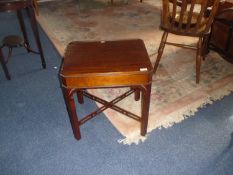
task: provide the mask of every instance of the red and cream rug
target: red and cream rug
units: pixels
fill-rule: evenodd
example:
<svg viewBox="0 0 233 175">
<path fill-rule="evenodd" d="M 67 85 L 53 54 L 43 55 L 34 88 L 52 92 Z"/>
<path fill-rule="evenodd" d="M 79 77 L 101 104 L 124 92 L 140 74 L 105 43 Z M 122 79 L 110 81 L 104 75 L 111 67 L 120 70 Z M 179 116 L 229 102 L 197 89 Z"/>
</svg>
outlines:
<svg viewBox="0 0 233 175">
<path fill-rule="evenodd" d="M 116 138 L 120 142 L 126 144 L 138 143 L 149 137 L 151 131 L 160 128 L 165 128 L 170 127 L 174 124 L 181 122 L 185 119 L 195 114 L 198 109 L 233 92 L 233 65 L 225 61 L 216 52 L 210 52 L 202 64 L 200 85 L 195 83 L 195 52 L 193 51 L 170 46 L 166 46 L 164 52 L 159 69 L 153 79 L 148 128 L 148 133 L 146 137 L 141 137 L 139 133 L 140 130 L 139 123 L 116 112 L 109 109 L 104 112 L 110 121 L 122 135 L 122 138 Z M 40 3 L 40 14 L 37 19 L 61 55 L 63 55 L 66 45 L 70 42 L 76 40 L 109 40 L 133 38 L 140 38 L 144 40 L 146 47 L 151 59 L 152 65 L 155 61 L 156 56 L 162 33 L 159 29 L 160 19 L 160 0 L 144 0 L 142 4 L 137 0 L 128 0 L 128 4 L 121 0 L 115 0 L 114 5 L 110 5 L 109 0 L 89 0 L 88 2 L 93 4 L 83 4 L 84 0 L 76 1 L 78 0 L 58 0 Z M 91 91 L 96 95 L 104 96 L 108 101 L 126 89 L 96 89 Z M 131 96 L 118 105 L 140 114 L 140 103 L 135 101 Z M 169 40 L 189 44 L 195 43 L 197 39 L 188 37 L 178 37 L 174 35 L 169 35 Z"/>
</svg>

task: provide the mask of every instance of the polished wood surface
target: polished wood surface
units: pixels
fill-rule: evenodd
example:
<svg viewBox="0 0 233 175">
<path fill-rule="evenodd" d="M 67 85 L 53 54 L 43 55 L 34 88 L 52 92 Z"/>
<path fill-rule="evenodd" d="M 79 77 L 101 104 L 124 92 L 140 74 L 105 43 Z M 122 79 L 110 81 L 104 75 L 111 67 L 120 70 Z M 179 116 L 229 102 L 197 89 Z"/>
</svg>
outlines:
<svg viewBox="0 0 233 175">
<path fill-rule="evenodd" d="M 66 87 L 71 87 L 76 86 L 85 87 L 100 86 L 102 87 L 117 84 L 123 85 L 140 84 L 146 84 L 149 80 L 150 74 L 152 70 L 151 64 L 147 54 L 145 46 L 142 40 L 126 40 L 122 41 L 108 41 L 86 42 L 78 42 L 78 41 L 70 43 L 67 48 L 65 53 L 63 65 L 61 69 L 61 76 L 65 78 L 63 82 Z M 106 75 L 113 78 L 106 79 Z"/>
<path fill-rule="evenodd" d="M 75 138 L 81 139 L 80 126 L 100 113 L 109 108 L 121 113 L 141 123 L 141 135 L 145 135 L 147 133 L 147 129 L 149 110 L 151 88 L 152 74 L 153 69 L 143 41 L 139 39 L 134 39 L 132 40 L 106 41 L 80 42 L 76 41 L 69 44 L 66 50 L 63 63 L 62 63 L 59 75 L 60 75 L 61 85 L 70 119 L 71 124 Z M 109 102 L 102 99 L 89 93 L 84 90 L 91 88 L 109 88 L 126 87 L 131 87 L 128 91 Z M 74 97 L 73 97 L 76 93 L 78 101 L 80 104 L 84 103 L 84 96 L 100 103 L 104 105 L 103 106 L 81 119 L 78 119 Z M 119 107 L 115 104 L 135 92 L 135 100 L 139 100 L 141 96 L 141 117 L 129 111 Z"/>
<path fill-rule="evenodd" d="M 204 56 L 204 52 L 203 51 L 206 47 L 208 35 L 210 31 L 210 28 L 219 5 L 219 0 L 189 0 L 185 1 L 179 0 L 163 0 L 162 3 L 161 29 L 164 31 L 159 48 L 157 58 L 154 67 L 154 72 L 156 72 L 159 64 L 166 44 L 184 48 L 196 50 L 196 83 L 199 83 L 200 79 L 201 62 Z M 179 43 L 172 43 L 167 41 L 168 35 L 170 32 L 176 35 L 187 36 L 198 37 L 198 42 L 196 46 L 192 46 L 186 45 Z M 196 9 L 201 9 L 197 12 Z M 207 14 L 208 11 L 208 16 Z"/>
</svg>

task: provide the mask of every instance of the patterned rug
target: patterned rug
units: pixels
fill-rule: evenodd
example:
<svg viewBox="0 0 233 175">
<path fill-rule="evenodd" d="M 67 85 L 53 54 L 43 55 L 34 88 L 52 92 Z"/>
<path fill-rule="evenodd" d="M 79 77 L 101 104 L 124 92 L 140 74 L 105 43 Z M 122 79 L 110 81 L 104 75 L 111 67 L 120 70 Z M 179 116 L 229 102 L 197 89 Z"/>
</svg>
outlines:
<svg viewBox="0 0 233 175">
<path fill-rule="evenodd" d="M 153 79 L 149 118 L 148 129 L 148 133 L 146 137 L 141 137 L 139 133 L 140 129 L 139 123 L 116 112 L 109 109 L 105 111 L 106 116 L 122 135 L 122 138 L 119 138 L 119 142 L 126 144 L 137 143 L 144 140 L 149 137 L 149 133 L 154 129 L 163 127 L 166 128 L 180 122 L 186 118 L 192 116 L 199 108 L 216 100 L 220 99 L 224 96 L 230 94 L 233 90 L 233 65 L 225 61 L 216 52 L 210 52 L 202 65 L 201 72 L 201 80 L 199 85 L 195 83 L 195 51 L 169 46 L 166 45 L 159 69 Z M 114 0 L 114 5 L 111 5 L 108 0 L 58 0 L 40 3 L 40 14 L 38 20 L 61 55 L 63 55 L 65 46 L 70 42 L 74 40 L 109 40 L 135 38 L 140 38 L 144 40 L 146 47 L 151 59 L 152 65 L 155 61 L 156 56 L 162 33 L 159 29 L 160 19 L 160 0 L 144 0 L 142 4 L 137 0 L 130 0 L 126 1 Z M 96 95 L 102 96 L 109 101 L 127 89 L 122 88 L 120 89 L 96 89 L 91 91 Z M 118 105 L 136 113 L 140 115 L 140 103 L 134 101 L 132 95 Z M 177 41 L 188 44 L 196 44 L 196 39 L 189 37 L 178 37 L 173 35 L 169 35 L 168 41 Z"/>
</svg>

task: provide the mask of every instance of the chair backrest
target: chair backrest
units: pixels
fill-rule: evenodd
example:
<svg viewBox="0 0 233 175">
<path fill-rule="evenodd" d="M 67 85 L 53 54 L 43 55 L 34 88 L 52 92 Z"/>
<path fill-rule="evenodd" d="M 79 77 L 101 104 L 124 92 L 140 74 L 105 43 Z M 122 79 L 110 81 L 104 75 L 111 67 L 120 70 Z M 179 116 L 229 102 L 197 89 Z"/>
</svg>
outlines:
<svg viewBox="0 0 233 175">
<path fill-rule="evenodd" d="M 162 13 L 161 28 L 170 32 L 177 34 L 193 36 L 199 36 L 209 32 L 210 27 L 213 21 L 213 19 L 217 11 L 217 10 L 220 0 L 162 0 Z"/>
</svg>

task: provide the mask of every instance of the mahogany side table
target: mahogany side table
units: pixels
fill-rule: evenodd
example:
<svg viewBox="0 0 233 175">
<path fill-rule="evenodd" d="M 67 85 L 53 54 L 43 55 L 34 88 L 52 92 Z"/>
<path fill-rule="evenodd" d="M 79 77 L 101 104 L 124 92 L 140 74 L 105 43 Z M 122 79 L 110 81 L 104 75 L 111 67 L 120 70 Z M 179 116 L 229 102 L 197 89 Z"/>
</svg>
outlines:
<svg viewBox="0 0 233 175">
<path fill-rule="evenodd" d="M 75 138 L 79 140 L 81 138 L 80 129 L 80 125 L 81 125 L 106 109 L 110 108 L 123 114 L 141 123 L 140 133 L 144 136 L 147 132 L 148 119 L 150 99 L 151 89 L 152 73 L 153 69 L 143 41 L 139 39 L 133 39 L 129 40 L 107 41 L 80 42 L 75 41 L 68 44 L 60 70 L 59 75 L 68 113 Z M 130 87 L 128 91 L 113 100 L 109 102 L 102 99 L 87 92 L 86 90 L 92 88 L 117 88 L 119 87 Z M 79 103 L 84 103 L 83 96 L 87 97 L 104 105 L 103 106 L 79 120 L 76 111 L 74 96 L 75 93 L 77 95 Z M 116 103 L 133 93 L 135 96 L 135 100 L 140 100 L 140 94 L 141 96 L 141 117 L 131 112 L 117 106 Z"/>
</svg>

